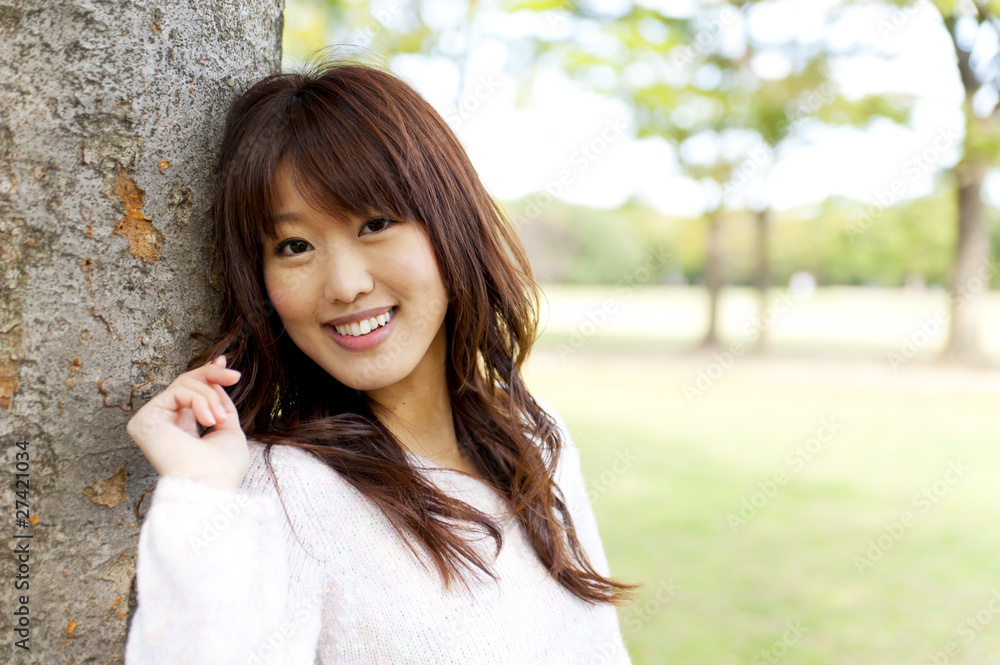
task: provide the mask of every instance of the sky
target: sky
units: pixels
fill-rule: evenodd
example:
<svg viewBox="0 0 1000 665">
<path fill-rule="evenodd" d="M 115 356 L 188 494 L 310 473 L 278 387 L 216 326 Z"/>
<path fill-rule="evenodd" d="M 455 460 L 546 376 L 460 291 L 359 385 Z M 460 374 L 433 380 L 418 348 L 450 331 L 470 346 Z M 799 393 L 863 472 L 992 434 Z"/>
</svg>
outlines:
<svg viewBox="0 0 1000 665">
<path fill-rule="evenodd" d="M 461 90 L 459 72 L 450 60 L 413 56 L 398 56 L 392 67 L 442 113 L 461 140 L 489 191 L 501 200 L 514 200 L 544 191 L 573 203 L 614 209 L 632 196 L 666 214 L 697 217 L 723 193 L 682 176 L 674 148 L 662 139 L 638 139 L 627 105 L 591 92 L 553 68 L 541 67 L 527 104 L 518 103 L 520 82 L 505 73 L 505 62 L 519 55 L 500 37 L 532 31 L 566 31 L 569 22 L 501 13 L 485 14 L 470 27 L 467 71 Z M 887 202 L 928 194 L 940 172 L 959 159 L 964 123 L 961 107 L 962 93 L 949 37 L 929 1 L 919 0 L 901 11 L 873 5 L 850 10 L 836 25 L 824 23 L 825 9 L 838 0 L 783 0 L 756 14 L 748 27 L 757 39 L 776 42 L 822 36 L 839 48 L 874 47 L 891 57 L 850 57 L 834 62 L 833 73 L 841 93 L 851 98 L 879 92 L 909 93 L 918 98 L 908 127 L 878 119 L 864 129 L 831 128 L 802 122 L 801 140 L 778 155 L 767 154 L 753 141 L 728 147 L 747 156 L 741 164 L 751 176 L 745 191 L 781 210 L 815 207 L 830 195 L 842 195 L 870 203 Z M 362 45 L 377 39 L 379 24 L 397 20 L 391 0 L 381 0 L 372 5 L 373 21 L 352 31 Z M 430 2 L 428 20 L 444 27 L 462 19 L 452 9 L 463 4 Z M 762 76 L 781 77 L 791 66 L 779 57 L 763 57 L 753 65 Z M 692 0 L 659 0 L 661 12 L 682 15 L 695 9 Z M 983 197 L 1000 206 L 1000 175 L 993 172 Z M 289 0 L 285 20 L 300 20 L 301 3 Z M 717 149 L 695 142 L 686 147 L 696 152 Z M 613 8 L 619 0 L 600 0 L 603 5 Z"/>
</svg>

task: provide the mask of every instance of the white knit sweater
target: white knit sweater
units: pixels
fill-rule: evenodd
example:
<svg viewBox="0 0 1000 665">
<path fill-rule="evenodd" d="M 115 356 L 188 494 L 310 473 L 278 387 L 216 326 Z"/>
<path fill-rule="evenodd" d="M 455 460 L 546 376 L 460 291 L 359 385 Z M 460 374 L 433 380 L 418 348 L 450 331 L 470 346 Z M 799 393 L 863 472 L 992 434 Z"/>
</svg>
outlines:
<svg viewBox="0 0 1000 665">
<path fill-rule="evenodd" d="M 471 594 L 457 579 L 446 593 L 439 574 L 417 541 L 412 543 L 428 567 L 421 565 L 379 509 L 337 473 L 305 451 L 286 446 L 273 446 L 271 460 L 297 540 L 288 523 L 263 461 L 264 445 L 250 439 L 251 465 L 237 492 L 219 490 L 186 478 L 161 476 L 139 536 L 137 571 L 138 604 L 128 634 L 125 665 L 336 665 L 363 664 L 630 665 L 613 606 L 587 604 L 562 587 L 542 565 L 519 522 L 508 514 L 503 499 L 483 482 L 412 455 L 411 462 L 443 491 L 501 519 L 505 536 L 500 556 L 494 558 L 495 540 L 483 536 L 475 545 L 500 581 L 495 583 L 480 571 L 467 576 Z M 580 540 L 597 572 L 611 574 L 581 473 L 579 454 L 558 414 L 546 407 L 560 425 L 565 443 L 555 477 L 566 498 Z"/>
</svg>

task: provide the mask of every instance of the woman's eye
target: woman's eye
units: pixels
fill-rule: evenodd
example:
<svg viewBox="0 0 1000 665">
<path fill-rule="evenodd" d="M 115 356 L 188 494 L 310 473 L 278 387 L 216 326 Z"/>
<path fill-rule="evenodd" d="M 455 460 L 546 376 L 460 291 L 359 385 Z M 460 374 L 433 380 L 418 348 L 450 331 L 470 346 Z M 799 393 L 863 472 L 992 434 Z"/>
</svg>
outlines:
<svg viewBox="0 0 1000 665">
<path fill-rule="evenodd" d="M 376 233 L 383 230 L 392 224 L 392 220 L 385 218 L 376 218 L 367 221 L 362 225 L 360 235 L 365 235 L 366 230 L 370 233 Z"/>
<path fill-rule="evenodd" d="M 282 252 L 285 247 L 302 247 L 310 245 L 307 242 L 300 239 L 291 239 L 280 242 L 275 248 L 275 254 L 278 255 L 288 256 L 301 253 L 306 250 L 298 251 L 294 251 L 290 254 Z"/>
</svg>

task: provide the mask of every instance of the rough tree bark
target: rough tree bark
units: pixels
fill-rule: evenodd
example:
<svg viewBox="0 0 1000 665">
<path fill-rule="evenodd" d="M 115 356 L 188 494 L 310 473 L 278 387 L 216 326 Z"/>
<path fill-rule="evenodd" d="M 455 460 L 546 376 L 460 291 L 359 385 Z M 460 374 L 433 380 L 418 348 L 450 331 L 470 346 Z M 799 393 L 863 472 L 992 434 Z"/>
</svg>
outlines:
<svg viewBox="0 0 1000 665">
<path fill-rule="evenodd" d="M 8 553 L 1 558 L 0 663 L 121 663 L 128 621 L 134 608 L 135 549 L 146 494 L 157 477 L 124 429 L 131 413 L 182 373 L 195 345 L 187 333 L 208 327 L 218 306 L 209 264 L 209 206 L 217 144 L 230 98 L 243 83 L 280 68 L 283 0 L 61 0 L 0 0 L 0 246 L 5 274 L 0 297 L 0 417 L 3 535 Z M 22 470 L 31 487 L 15 496 L 15 474 Z M 14 646 L 26 635 L 30 651 Z M 15 632 L 26 619 L 30 633 Z"/>
</svg>

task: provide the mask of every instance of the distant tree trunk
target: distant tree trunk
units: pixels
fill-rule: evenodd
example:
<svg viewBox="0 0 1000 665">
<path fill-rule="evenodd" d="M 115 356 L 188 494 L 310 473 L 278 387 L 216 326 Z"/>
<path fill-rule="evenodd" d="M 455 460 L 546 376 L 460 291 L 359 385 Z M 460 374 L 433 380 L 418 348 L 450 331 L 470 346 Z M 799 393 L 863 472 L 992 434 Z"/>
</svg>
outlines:
<svg viewBox="0 0 1000 665">
<path fill-rule="evenodd" d="M 709 299 L 709 316 L 708 329 L 702 343 L 705 347 L 714 347 L 719 345 L 717 329 L 718 321 L 719 297 L 724 279 L 722 236 L 722 211 L 719 209 L 709 215 L 706 239 L 706 255 L 705 278 Z"/>
<path fill-rule="evenodd" d="M 769 249 L 771 230 L 771 208 L 764 208 L 756 213 L 755 219 L 756 237 L 756 274 L 755 285 L 757 290 L 760 316 L 762 321 L 769 305 L 768 296 L 771 283 L 771 270 Z M 760 329 L 760 334 L 755 348 L 756 352 L 766 352 L 769 340 L 769 327 L 763 324 Z"/>
<path fill-rule="evenodd" d="M 997 132 L 996 119 L 979 119 L 973 109 L 973 100 L 984 82 L 979 80 L 971 63 L 971 51 L 962 47 L 964 40 L 959 39 L 957 14 L 944 14 L 943 19 L 951 39 L 964 92 L 965 129 L 964 156 L 954 169 L 958 200 L 958 236 L 952 273 L 950 299 L 950 328 L 948 342 L 941 358 L 946 361 L 977 365 L 985 362 L 979 339 L 980 309 L 992 275 L 990 239 L 985 225 L 983 202 L 981 196 L 983 180 L 988 167 L 997 158 L 992 149 Z M 980 7 L 978 21 L 986 22 L 989 18 Z"/>
<path fill-rule="evenodd" d="M 956 168 L 959 221 L 959 230 L 954 264 L 951 278 L 950 305 L 951 322 L 949 339 L 943 355 L 944 360 L 965 364 L 981 364 L 986 361 L 980 343 L 979 336 L 982 301 L 989 288 L 992 271 L 989 260 L 991 255 L 990 239 L 984 221 L 984 206 L 981 196 L 982 185 L 988 165 L 977 163 L 968 163 L 964 160 Z"/>
<path fill-rule="evenodd" d="M 6 543 L 24 555 L 0 557 L 1 662 L 14 664 L 122 663 L 127 624 L 134 608 L 135 553 L 141 516 L 150 504 L 142 499 L 157 477 L 124 429 L 132 412 L 183 372 L 193 348 L 188 331 L 208 327 L 218 308 L 209 265 L 209 208 L 216 148 L 228 103 L 238 86 L 280 68 L 283 0 L 130 0 L 10 0 L 0 6 L 0 247 L 6 276 L 0 290 L 0 432 Z M 28 485 L 15 486 L 15 470 Z"/>
</svg>

